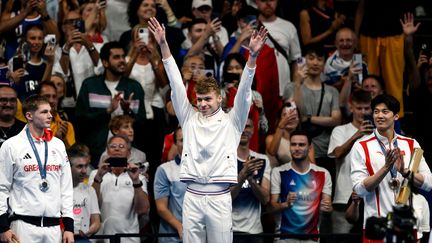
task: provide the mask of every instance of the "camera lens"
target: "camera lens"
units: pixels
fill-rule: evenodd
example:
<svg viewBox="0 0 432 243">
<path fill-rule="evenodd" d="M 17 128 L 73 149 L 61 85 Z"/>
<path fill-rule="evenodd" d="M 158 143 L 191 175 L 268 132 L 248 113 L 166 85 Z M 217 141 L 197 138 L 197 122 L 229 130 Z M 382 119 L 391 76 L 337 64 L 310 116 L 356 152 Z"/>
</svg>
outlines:
<svg viewBox="0 0 432 243">
<path fill-rule="evenodd" d="M 143 29 L 139 29 L 139 33 L 144 33 L 144 30 Z"/>
</svg>

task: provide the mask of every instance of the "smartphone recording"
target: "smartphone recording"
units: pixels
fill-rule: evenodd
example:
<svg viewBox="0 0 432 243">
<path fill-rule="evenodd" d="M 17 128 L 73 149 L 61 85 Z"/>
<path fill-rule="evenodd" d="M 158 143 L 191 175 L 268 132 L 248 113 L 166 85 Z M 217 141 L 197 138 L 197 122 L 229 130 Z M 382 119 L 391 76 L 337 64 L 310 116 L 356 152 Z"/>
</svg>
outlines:
<svg viewBox="0 0 432 243">
<path fill-rule="evenodd" d="M 370 115 L 365 115 L 364 117 L 364 121 L 368 122 L 369 124 L 373 126 L 373 128 L 375 128 L 374 119 L 373 121 L 373 116 L 369 114 Z"/>
<path fill-rule="evenodd" d="M 126 157 L 109 157 L 106 162 L 108 163 L 110 167 L 127 167 L 128 163 L 128 162 Z"/>
</svg>

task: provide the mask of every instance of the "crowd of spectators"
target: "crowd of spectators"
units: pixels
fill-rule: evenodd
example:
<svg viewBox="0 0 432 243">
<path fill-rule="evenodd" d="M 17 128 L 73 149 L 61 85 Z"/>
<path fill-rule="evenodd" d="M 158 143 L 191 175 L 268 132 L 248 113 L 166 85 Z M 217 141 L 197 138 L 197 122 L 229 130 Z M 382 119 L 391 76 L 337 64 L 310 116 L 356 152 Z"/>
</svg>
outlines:
<svg viewBox="0 0 432 243">
<path fill-rule="evenodd" d="M 220 84 L 223 110 L 228 111 L 232 108 L 249 52 L 247 44 L 254 30 L 263 26 L 268 30 L 268 40 L 258 56 L 248 121 L 238 148 L 238 185 L 231 187 L 234 231 L 253 234 L 262 232 L 317 233 L 319 213 L 322 219 L 330 218 L 320 229 L 325 233 L 350 233 L 353 227 L 345 218 L 345 210 L 349 207 L 348 200 L 357 199 L 351 180 L 349 154 L 355 142 L 373 131 L 373 125 L 367 122 L 372 113 L 370 100 L 384 93 L 394 96 L 402 105 L 394 128 L 399 135 L 407 131 L 424 147 L 426 161 L 432 161 L 432 145 L 429 118 L 432 93 L 432 52 L 425 46 L 419 54 L 415 53 L 415 34 L 420 24 L 414 22 L 414 17 L 432 13 L 420 2 L 359 0 L 356 12 L 340 8 L 337 1 L 319 0 L 307 1 L 256 0 L 64 0 L 2 0 L 0 4 L 0 144 L 20 132 L 25 125 L 21 104 L 27 97 L 37 94 L 48 98 L 53 114 L 51 130 L 68 148 L 73 171 L 76 175 L 74 186 L 80 197 L 73 205 L 85 208 L 85 195 L 89 194 L 91 211 L 75 223 L 75 233 L 80 235 L 82 240 L 98 232 L 102 234 L 153 232 L 182 234 L 181 208 L 185 187 L 179 180 L 178 175 L 183 139 L 170 96 L 171 92 L 159 49 L 148 23 L 153 16 L 164 24 L 168 43 L 181 72 L 188 99 L 193 106 L 197 104 L 196 83 L 204 77 L 213 76 Z M 314 186 L 320 187 L 317 199 L 308 191 L 295 195 L 282 189 L 280 174 L 291 173 L 287 178 L 301 179 L 305 187 L 310 186 L 302 175 L 313 170 Z M 121 166 L 109 167 L 108 159 L 114 157 L 128 157 L 128 172 Z M 298 212 L 280 213 L 293 207 L 296 201 L 311 201 Z M 408 127 L 403 118 L 411 113 L 416 121 L 415 127 Z M 178 238 L 165 238 L 163 242 L 177 242 Z M 264 242 L 258 237 L 247 242 Z M 305 219 L 306 226 L 295 220 Z M 79 183 L 95 188 L 90 190 Z"/>
</svg>

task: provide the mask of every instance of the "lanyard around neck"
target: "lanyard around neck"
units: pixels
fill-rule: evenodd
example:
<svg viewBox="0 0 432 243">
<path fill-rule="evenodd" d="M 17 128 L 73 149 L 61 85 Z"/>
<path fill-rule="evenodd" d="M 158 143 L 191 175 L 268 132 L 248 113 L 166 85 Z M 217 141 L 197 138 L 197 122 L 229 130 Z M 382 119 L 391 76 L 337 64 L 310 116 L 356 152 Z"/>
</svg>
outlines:
<svg viewBox="0 0 432 243">
<path fill-rule="evenodd" d="M 48 141 L 44 140 L 45 148 L 45 159 L 43 167 L 42 164 L 40 157 L 33 140 L 32 135 L 31 135 L 28 127 L 27 126 L 26 131 L 27 137 L 37 160 L 41 178 L 44 179 L 46 178 L 46 170 L 48 155 L 48 147 L 47 142 Z"/>
<path fill-rule="evenodd" d="M 384 144 L 378 137 L 376 133 L 376 131 L 374 131 L 374 135 L 377 140 L 377 141 L 383 154 L 385 158 L 387 154 L 386 149 Z M 395 166 L 393 165 L 392 169 L 390 171 L 392 179 L 393 177 L 394 179 L 397 175 L 397 170 Z M 397 136 L 393 143 L 394 148 L 396 148 L 398 147 L 397 138 Z M 389 140 L 389 149 L 391 149 L 391 143 Z"/>
</svg>

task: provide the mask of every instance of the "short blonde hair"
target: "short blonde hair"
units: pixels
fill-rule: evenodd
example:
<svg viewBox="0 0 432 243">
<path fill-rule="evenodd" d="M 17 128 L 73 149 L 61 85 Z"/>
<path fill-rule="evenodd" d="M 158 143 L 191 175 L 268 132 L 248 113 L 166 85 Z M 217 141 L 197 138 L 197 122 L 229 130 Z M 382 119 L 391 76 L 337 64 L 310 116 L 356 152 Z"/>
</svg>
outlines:
<svg viewBox="0 0 432 243">
<path fill-rule="evenodd" d="M 196 93 L 199 94 L 206 94 L 211 92 L 212 91 L 216 91 L 214 92 L 218 95 L 221 95 L 220 89 L 219 85 L 217 81 L 214 77 L 204 77 L 196 82 L 195 89 Z"/>
</svg>

